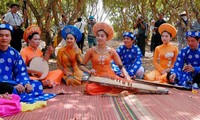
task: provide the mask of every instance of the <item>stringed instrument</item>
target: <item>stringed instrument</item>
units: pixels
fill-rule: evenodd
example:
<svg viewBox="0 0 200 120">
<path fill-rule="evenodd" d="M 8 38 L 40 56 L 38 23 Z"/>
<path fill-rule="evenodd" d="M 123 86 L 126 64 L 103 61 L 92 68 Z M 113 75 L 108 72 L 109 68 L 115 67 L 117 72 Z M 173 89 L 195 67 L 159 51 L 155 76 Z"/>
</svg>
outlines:
<svg viewBox="0 0 200 120">
<path fill-rule="evenodd" d="M 186 90 L 191 90 L 188 88 L 186 88 L 182 86 L 179 86 L 171 84 L 164 83 L 160 83 L 156 81 L 149 81 L 141 79 L 134 79 L 134 81 L 136 81 L 140 83 L 151 85 L 156 86 L 166 87 L 170 88 L 174 88 Z"/>
<path fill-rule="evenodd" d="M 120 88 L 126 90 L 132 90 L 137 89 L 141 92 L 147 93 L 164 94 L 168 94 L 169 90 L 163 87 L 158 87 L 150 85 L 138 83 L 130 81 L 124 80 L 112 79 L 103 77 L 91 76 L 83 76 L 82 81 L 83 82 L 90 82 L 99 84 L 105 86 L 112 86 Z"/>
</svg>

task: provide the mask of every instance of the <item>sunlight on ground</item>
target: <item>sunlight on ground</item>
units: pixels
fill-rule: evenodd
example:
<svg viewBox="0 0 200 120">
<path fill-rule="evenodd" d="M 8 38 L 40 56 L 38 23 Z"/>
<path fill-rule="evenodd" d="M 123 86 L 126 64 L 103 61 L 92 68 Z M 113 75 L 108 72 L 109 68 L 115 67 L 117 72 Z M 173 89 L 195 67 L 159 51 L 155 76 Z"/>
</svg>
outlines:
<svg viewBox="0 0 200 120">
<path fill-rule="evenodd" d="M 71 109 L 75 106 L 72 104 L 64 104 L 64 108 L 67 109 Z"/>
<path fill-rule="evenodd" d="M 192 118 L 190 119 L 193 120 L 200 120 L 200 115 L 198 115 Z"/>
</svg>

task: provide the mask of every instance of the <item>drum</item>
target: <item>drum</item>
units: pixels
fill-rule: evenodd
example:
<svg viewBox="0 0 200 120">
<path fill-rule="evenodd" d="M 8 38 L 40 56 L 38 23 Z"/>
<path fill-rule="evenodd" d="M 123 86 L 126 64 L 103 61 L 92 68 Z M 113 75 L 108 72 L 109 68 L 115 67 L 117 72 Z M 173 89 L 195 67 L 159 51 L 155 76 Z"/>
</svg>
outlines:
<svg viewBox="0 0 200 120">
<path fill-rule="evenodd" d="M 39 79 L 43 79 L 47 76 L 49 71 L 49 67 L 48 63 L 44 58 L 40 57 L 35 57 L 30 61 L 29 68 L 31 70 L 37 71 L 42 73 L 41 77 L 40 75 L 39 78 Z M 33 76 L 35 76 L 34 73 Z"/>
</svg>

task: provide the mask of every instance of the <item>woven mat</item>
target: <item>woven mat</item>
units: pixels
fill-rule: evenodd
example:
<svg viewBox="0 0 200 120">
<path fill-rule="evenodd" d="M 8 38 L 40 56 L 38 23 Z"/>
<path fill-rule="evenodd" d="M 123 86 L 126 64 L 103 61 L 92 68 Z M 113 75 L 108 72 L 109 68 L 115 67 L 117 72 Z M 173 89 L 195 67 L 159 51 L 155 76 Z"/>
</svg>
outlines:
<svg viewBox="0 0 200 120">
<path fill-rule="evenodd" d="M 137 99 L 136 95 L 132 95 L 127 97 L 107 97 L 99 95 L 93 96 L 84 94 L 85 87 L 76 87 L 61 85 L 59 85 L 52 89 L 48 89 L 44 92 L 58 93 L 62 92 L 66 93 L 63 95 L 59 95 L 54 98 L 49 100 L 47 104 L 47 107 L 40 108 L 29 112 L 22 112 L 12 116 L 4 118 L 6 120 L 61 120 L 127 120 L 148 119 L 146 120 L 151 119 L 151 117 L 149 113 L 141 104 Z"/>
<path fill-rule="evenodd" d="M 180 120 L 200 120 L 200 111 L 199 113 L 200 107 L 200 90 L 199 92 L 195 94 L 190 91 L 182 90 L 180 90 L 172 88 L 169 93 L 168 95 L 149 95 L 151 94 L 143 95 L 136 95 L 137 99 L 138 100 L 139 100 L 142 105 L 151 115 L 155 120 L 175 120 L 173 119 Z"/>
<path fill-rule="evenodd" d="M 63 95 L 59 95 L 54 98 L 49 100 L 47 107 L 40 108 L 33 111 L 27 112 L 22 112 L 12 116 L 3 118 L 6 120 L 170 120 L 174 119 L 179 120 L 200 120 L 200 93 L 194 94 L 190 91 L 179 90 L 175 89 L 170 89 L 169 95 L 164 95 L 140 94 L 132 95 L 125 97 L 107 97 L 99 95 L 93 96 L 84 94 L 85 87 L 76 87 L 60 85 L 52 89 L 46 89 L 45 92 L 56 93 L 62 92 L 67 93 Z"/>
</svg>

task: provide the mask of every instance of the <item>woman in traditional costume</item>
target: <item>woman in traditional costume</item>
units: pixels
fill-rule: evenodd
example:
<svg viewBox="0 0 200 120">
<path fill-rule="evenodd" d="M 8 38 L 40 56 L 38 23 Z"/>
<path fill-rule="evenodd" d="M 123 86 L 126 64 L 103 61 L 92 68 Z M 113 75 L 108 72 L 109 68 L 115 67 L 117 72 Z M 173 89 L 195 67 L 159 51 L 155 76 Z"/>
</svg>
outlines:
<svg viewBox="0 0 200 120">
<path fill-rule="evenodd" d="M 64 73 L 63 80 L 66 85 L 78 86 L 82 85 L 81 82 L 81 80 L 83 76 L 83 71 L 80 70 L 79 67 L 82 61 L 82 57 L 81 56 L 82 52 L 81 51 L 78 47 L 76 43 L 80 41 L 82 37 L 82 34 L 78 28 L 74 27 L 75 26 L 68 25 L 62 29 L 61 34 L 64 40 L 66 40 L 66 46 L 59 49 L 57 56 L 57 62 L 59 69 L 61 69 Z"/>
<path fill-rule="evenodd" d="M 82 70 L 92 75 L 97 76 L 104 77 L 108 77 L 114 79 L 118 79 L 122 80 L 122 78 L 118 77 L 112 69 L 111 66 L 110 62 L 113 60 L 120 69 L 124 75 L 127 81 L 131 79 L 124 67 L 117 53 L 114 49 L 107 46 L 107 41 L 111 40 L 114 36 L 114 31 L 112 27 L 106 23 L 102 22 L 97 22 L 93 27 L 93 32 L 97 39 L 97 45 L 93 47 L 88 50 L 87 51 L 82 62 L 81 67 L 80 65 L 81 70 Z M 123 89 L 115 88 L 117 87 L 107 86 L 103 86 L 99 84 L 93 83 L 91 83 L 86 85 L 86 93 L 92 95 L 104 94 L 115 95 L 120 95 L 124 93 Z M 90 60 L 92 64 L 92 69 L 89 69 L 85 67 L 86 65 Z"/>
<path fill-rule="evenodd" d="M 40 42 L 41 40 L 41 36 L 40 38 L 41 31 L 39 27 L 35 25 L 31 25 L 24 31 L 24 35 L 23 38 L 29 45 L 23 49 L 22 49 L 20 53 L 26 65 L 29 66 L 29 64 L 33 58 L 37 57 L 41 57 L 48 61 L 50 56 L 53 51 L 53 49 L 50 45 L 48 48 L 46 52 L 45 56 L 43 56 L 43 52 L 39 49 Z M 51 71 L 48 71 L 48 73 L 46 77 L 42 79 L 40 79 L 40 75 L 38 73 L 38 76 L 32 76 L 32 73 L 36 73 L 32 69 L 28 67 L 28 73 L 30 74 L 30 78 L 34 80 L 41 80 L 43 84 L 44 87 L 46 87 L 50 88 L 57 84 L 60 84 L 63 74 L 64 73 L 60 70 L 59 69 Z M 41 70 L 43 69 L 45 68 L 41 68 Z"/>
<path fill-rule="evenodd" d="M 163 43 L 162 45 L 156 47 L 155 50 L 153 59 L 153 63 L 155 68 L 156 69 L 144 75 L 144 79 L 150 81 L 156 81 L 162 83 L 168 83 L 168 81 L 166 77 L 166 75 L 171 69 L 173 67 L 177 57 L 178 53 L 178 48 L 170 42 L 176 35 L 176 31 L 175 27 L 168 23 L 163 23 L 158 29 L 158 30 L 161 35 L 161 39 Z"/>
</svg>

